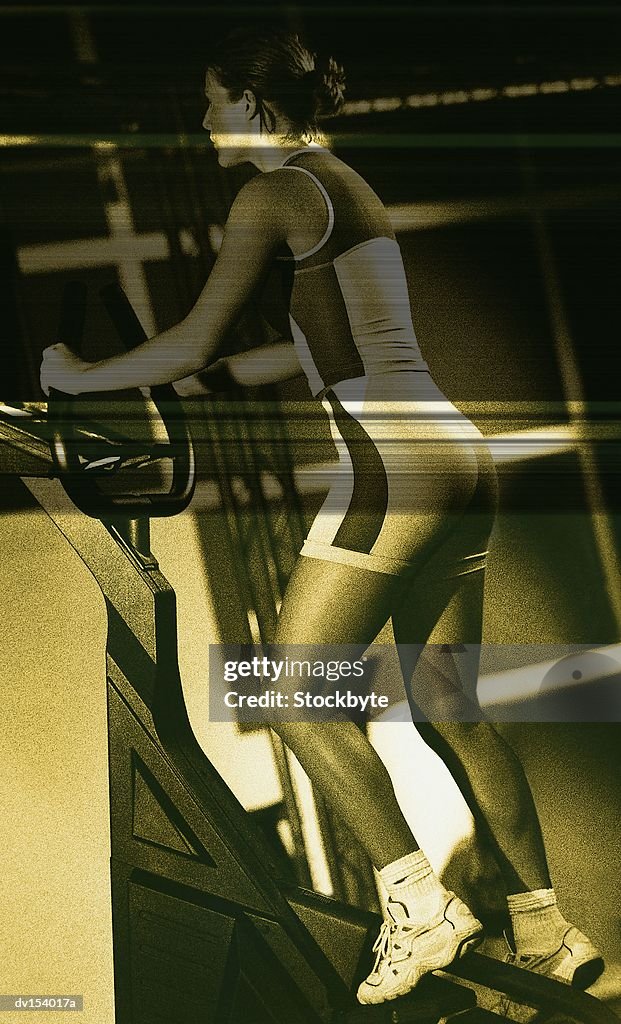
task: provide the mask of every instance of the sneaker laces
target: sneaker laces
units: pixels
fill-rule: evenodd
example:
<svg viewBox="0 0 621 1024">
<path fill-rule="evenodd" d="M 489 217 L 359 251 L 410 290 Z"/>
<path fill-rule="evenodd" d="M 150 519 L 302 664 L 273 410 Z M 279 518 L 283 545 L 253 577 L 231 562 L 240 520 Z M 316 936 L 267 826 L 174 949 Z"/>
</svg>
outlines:
<svg viewBox="0 0 621 1024">
<path fill-rule="evenodd" d="M 417 927 L 408 924 L 404 921 L 395 920 L 388 907 L 390 920 L 384 919 L 378 936 L 371 950 L 377 954 L 372 973 L 378 973 L 377 969 L 384 957 L 388 965 L 392 960 L 393 945 L 398 934 L 411 938 L 430 930 L 428 924 Z"/>
<path fill-rule="evenodd" d="M 379 973 L 378 968 L 382 960 L 386 958 L 387 963 L 390 963 L 392 952 L 393 936 L 397 929 L 397 925 L 392 921 L 384 920 L 381 926 L 379 934 L 371 950 L 377 954 L 371 974 Z"/>
</svg>

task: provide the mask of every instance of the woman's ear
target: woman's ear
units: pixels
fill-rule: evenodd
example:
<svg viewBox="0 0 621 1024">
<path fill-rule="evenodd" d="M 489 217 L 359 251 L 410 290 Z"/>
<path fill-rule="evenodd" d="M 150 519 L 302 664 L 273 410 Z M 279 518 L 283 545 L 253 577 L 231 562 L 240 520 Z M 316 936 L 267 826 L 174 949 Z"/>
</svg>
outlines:
<svg viewBox="0 0 621 1024">
<path fill-rule="evenodd" d="M 250 120 L 256 115 L 258 107 L 256 96 L 252 90 L 246 89 L 243 93 L 242 98 L 245 105 L 245 110 Z"/>
</svg>

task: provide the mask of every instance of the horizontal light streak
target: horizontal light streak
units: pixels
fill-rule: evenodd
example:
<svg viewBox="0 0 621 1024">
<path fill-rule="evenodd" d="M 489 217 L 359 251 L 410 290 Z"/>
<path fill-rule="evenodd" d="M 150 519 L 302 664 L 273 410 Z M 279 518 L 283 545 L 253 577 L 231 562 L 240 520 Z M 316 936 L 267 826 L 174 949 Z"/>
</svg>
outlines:
<svg viewBox="0 0 621 1024">
<path fill-rule="evenodd" d="M 470 132 L 423 133 L 413 130 L 409 132 L 371 133 L 367 132 L 343 133 L 329 133 L 331 144 L 336 147 L 350 148 L 475 149 L 500 149 L 517 148 L 548 149 L 621 148 L 621 133 L 611 132 L 514 133 Z M 168 133 L 144 134 L 138 133 L 112 133 L 103 138 L 100 134 L 0 134 L 0 148 L 78 149 L 103 148 L 136 149 L 176 149 L 189 148 L 206 149 L 209 145 L 204 133 Z"/>
</svg>

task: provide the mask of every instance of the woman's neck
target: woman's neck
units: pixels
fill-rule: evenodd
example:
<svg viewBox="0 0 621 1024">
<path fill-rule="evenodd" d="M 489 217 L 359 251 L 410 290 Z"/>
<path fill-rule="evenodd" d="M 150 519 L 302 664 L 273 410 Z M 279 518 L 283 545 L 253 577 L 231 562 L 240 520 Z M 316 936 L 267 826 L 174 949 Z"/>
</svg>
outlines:
<svg viewBox="0 0 621 1024">
<path fill-rule="evenodd" d="M 321 149 L 322 147 L 313 142 L 305 143 L 301 140 L 296 143 L 288 143 L 283 140 L 279 142 L 271 142 L 263 146 L 257 147 L 253 153 L 251 162 L 261 171 L 266 172 L 280 168 L 288 158 L 294 154 L 309 149 Z"/>
</svg>

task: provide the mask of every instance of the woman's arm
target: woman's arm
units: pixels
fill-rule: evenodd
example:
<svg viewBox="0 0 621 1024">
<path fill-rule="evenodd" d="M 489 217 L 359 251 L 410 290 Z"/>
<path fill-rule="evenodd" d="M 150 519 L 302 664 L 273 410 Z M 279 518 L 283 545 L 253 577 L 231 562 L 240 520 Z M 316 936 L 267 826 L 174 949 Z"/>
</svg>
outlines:
<svg viewBox="0 0 621 1024">
<path fill-rule="evenodd" d="M 236 383 L 246 386 L 255 386 L 283 381 L 299 375 L 304 372 L 292 342 L 288 342 L 283 340 L 228 357 L 227 362 L 232 376 Z"/>
<path fill-rule="evenodd" d="M 181 322 L 126 353 L 91 364 L 70 357 L 64 344 L 46 350 L 41 377 L 45 392 L 52 386 L 69 393 L 117 390 L 168 383 L 193 374 L 213 361 L 222 341 L 265 274 L 276 250 L 287 238 L 282 207 L 278 200 L 277 177 L 262 173 L 243 187 L 232 205 L 218 257 L 195 306 Z"/>
<path fill-rule="evenodd" d="M 292 343 L 285 340 L 219 359 L 209 367 L 174 383 L 175 389 L 180 396 L 203 395 L 225 390 L 236 385 L 251 387 L 283 381 L 302 374 L 303 370 Z"/>
</svg>

